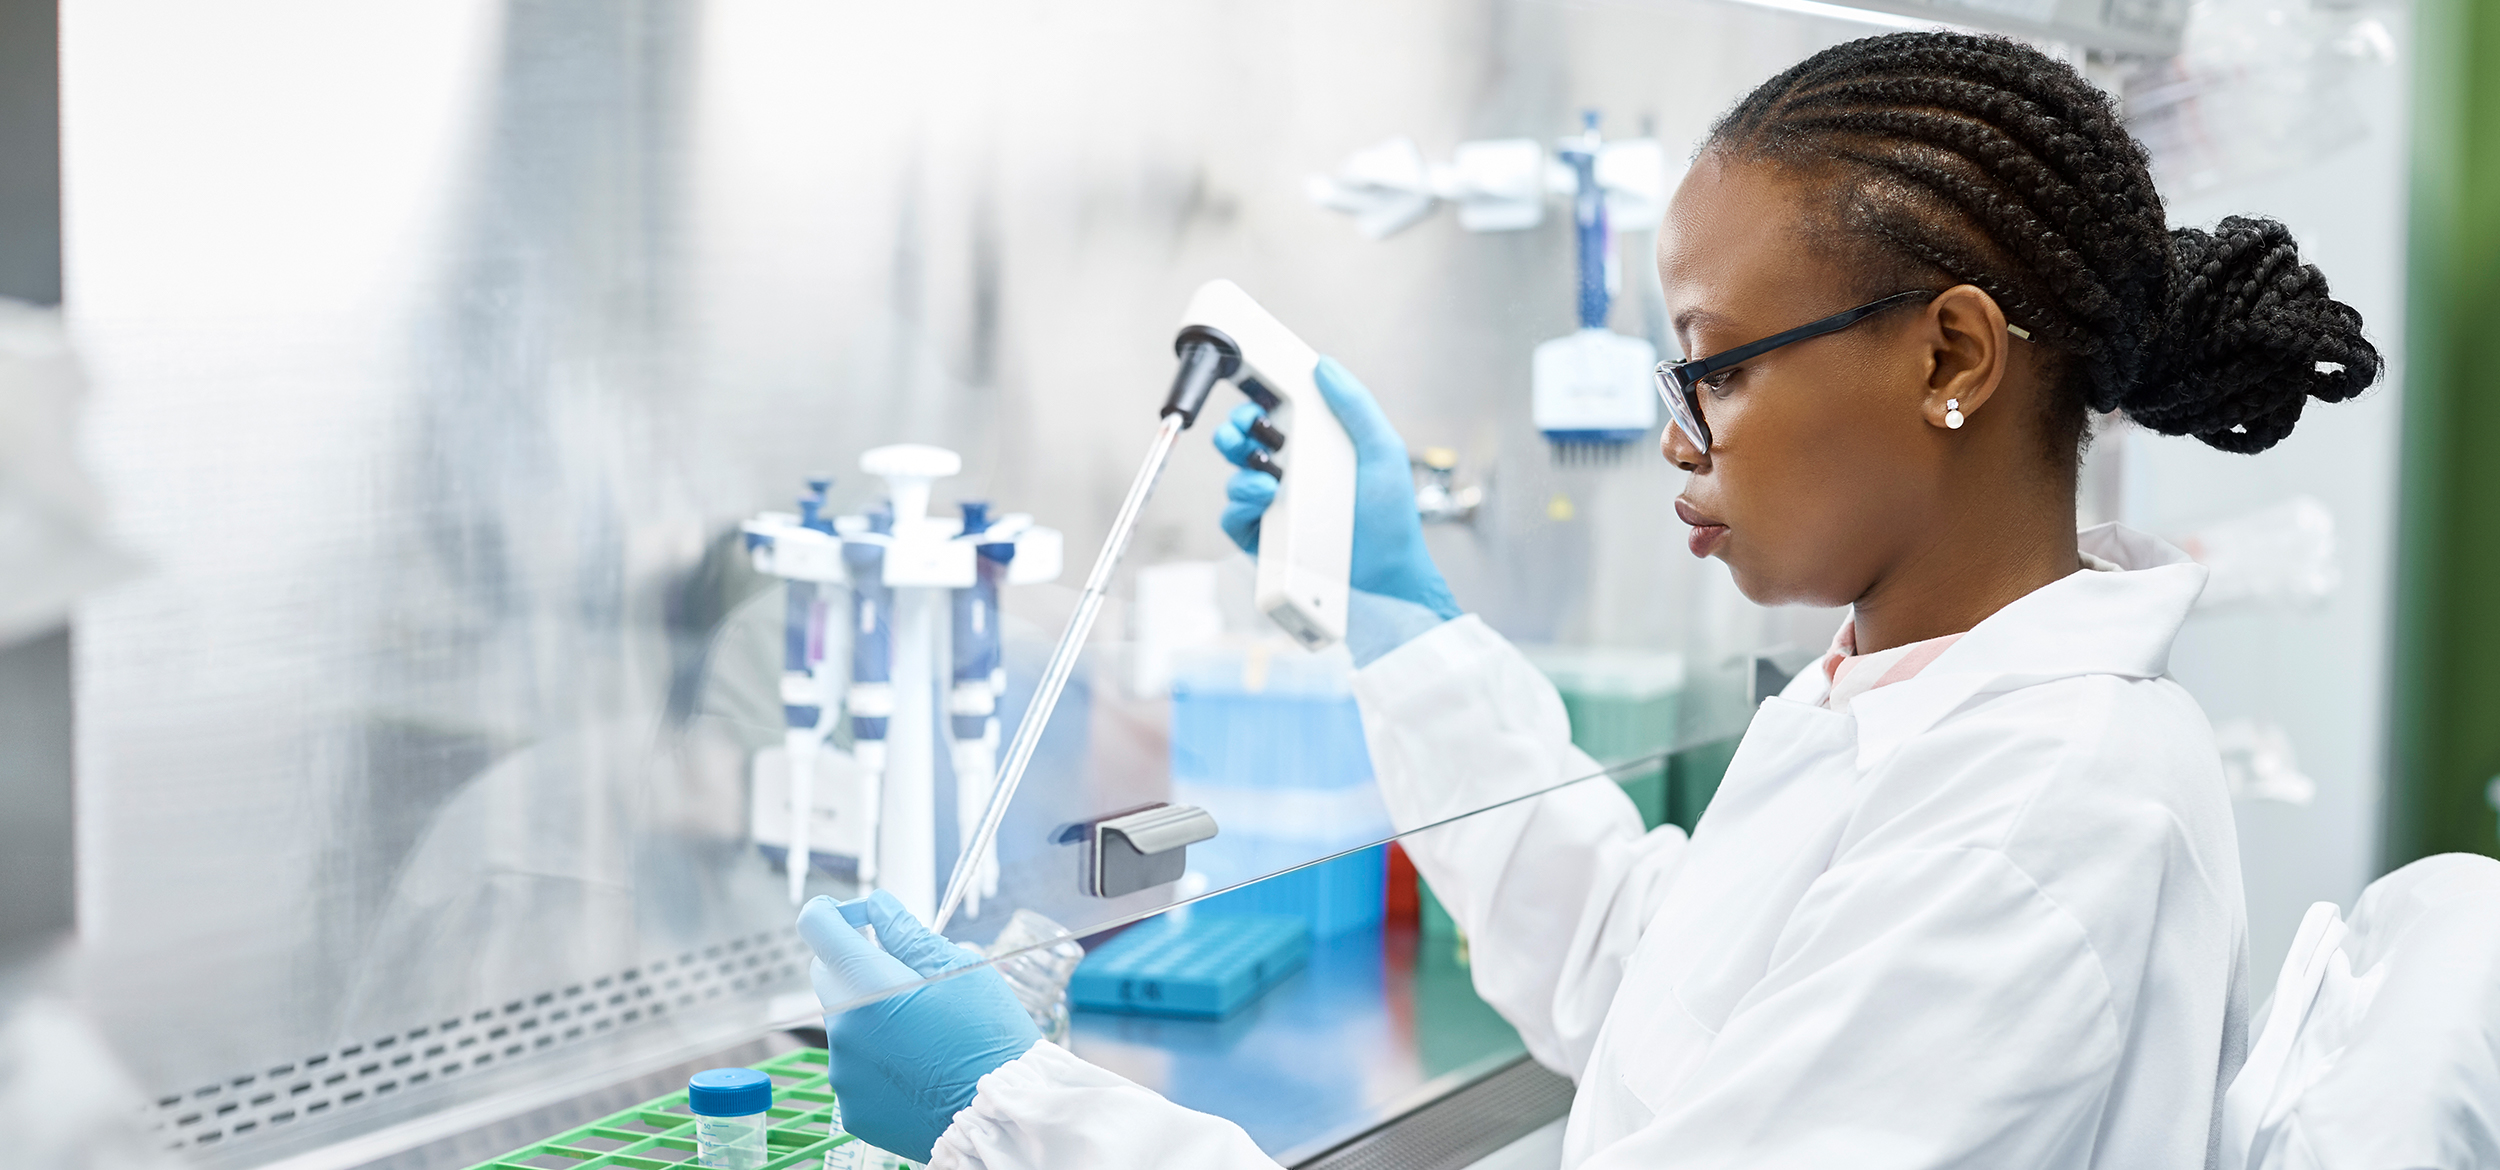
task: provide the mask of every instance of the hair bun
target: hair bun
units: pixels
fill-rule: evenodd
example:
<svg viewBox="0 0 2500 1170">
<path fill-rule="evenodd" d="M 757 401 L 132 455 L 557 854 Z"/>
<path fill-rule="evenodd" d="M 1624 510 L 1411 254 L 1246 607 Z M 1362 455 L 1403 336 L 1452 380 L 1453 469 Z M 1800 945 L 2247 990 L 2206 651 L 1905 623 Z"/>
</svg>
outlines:
<svg viewBox="0 0 2500 1170">
<path fill-rule="evenodd" d="M 2332 403 L 2353 397 L 2378 380 L 2383 361 L 2364 335 L 2359 312 L 2330 296 L 2326 279 L 2316 267 L 2302 263 L 2288 228 L 2272 219 L 2229 217 L 2212 232 L 2192 228 L 2174 229 L 2166 310 L 2144 373 L 2118 404 L 2132 420 L 2162 433 L 2193 436 L 2216 448 L 2241 454 L 2265 450 L 2289 434 L 2309 397 Z"/>
</svg>

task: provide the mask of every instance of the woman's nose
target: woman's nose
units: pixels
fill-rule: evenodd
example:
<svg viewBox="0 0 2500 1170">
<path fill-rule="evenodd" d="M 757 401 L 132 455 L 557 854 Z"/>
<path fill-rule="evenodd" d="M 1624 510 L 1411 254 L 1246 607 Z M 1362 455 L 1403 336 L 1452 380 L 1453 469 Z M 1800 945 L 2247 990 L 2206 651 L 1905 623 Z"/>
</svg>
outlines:
<svg viewBox="0 0 2500 1170">
<path fill-rule="evenodd" d="M 1697 471 L 1709 461 L 1708 453 L 1690 440 L 1679 427 L 1671 422 L 1662 429 L 1661 450 L 1665 458 L 1680 469 L 1689 472 Z"/>
</svg>

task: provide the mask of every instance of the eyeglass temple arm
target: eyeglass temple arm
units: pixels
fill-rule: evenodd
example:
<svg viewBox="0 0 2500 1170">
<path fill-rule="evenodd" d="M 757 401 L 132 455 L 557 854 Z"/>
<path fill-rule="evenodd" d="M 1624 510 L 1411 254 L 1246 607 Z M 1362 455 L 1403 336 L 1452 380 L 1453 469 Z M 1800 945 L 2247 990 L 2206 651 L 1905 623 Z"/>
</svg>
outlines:
<svg viewBox="0 0 2500 1170">
<path fill-rule="evenodd" d="M 1909 290 L 1823 318 L 1697 361 L 1677 364 L 1678 371 L 1684 378 L 1697 379 L 1794 342 L 1846 328 L 1874 313 L 1916 297 L 1932 298 L 1938 294 L 1928 290 Z"/>
</svg>

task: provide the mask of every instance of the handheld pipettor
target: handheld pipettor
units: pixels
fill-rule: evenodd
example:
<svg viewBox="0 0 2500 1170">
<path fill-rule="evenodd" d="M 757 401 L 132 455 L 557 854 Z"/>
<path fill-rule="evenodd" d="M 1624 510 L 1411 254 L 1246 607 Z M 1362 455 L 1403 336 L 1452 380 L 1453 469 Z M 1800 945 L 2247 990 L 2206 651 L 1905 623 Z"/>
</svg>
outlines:
<svg viewBox="0 0 2500 1170">
<path fill-rule="evenodd" d="M 1230 280 L 1202 285 L 1193 296 L 1174 341 L 1178 365 L 1154 439 L 1118 511 L 1076 607 L 1016 728 L 982 819 L 955 867 L 932 927 L 941 933 L 963 901 L 985 858 L 1096 618 L 1116 569 L 1180 433 L 1193 424 L 1218 382 L 1230 381 L 1269 413 L 1261 441 L 1277 454 L 1261 469 L 1279 477 L 1281 490 L 1262 523 L 1256 605 L 1303 645 L 1318 650 L 1343 637 L 1352 539 L 1355 461 L 1352 444 L 1316 388 L 1317 354 Z"/>
</svg>

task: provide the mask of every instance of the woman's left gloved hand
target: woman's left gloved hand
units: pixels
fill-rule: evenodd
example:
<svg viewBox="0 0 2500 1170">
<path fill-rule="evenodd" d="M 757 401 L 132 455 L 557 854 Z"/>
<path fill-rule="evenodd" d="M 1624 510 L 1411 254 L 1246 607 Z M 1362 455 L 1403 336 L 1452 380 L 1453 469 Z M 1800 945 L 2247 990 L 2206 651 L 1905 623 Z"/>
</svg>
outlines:
<svg viewBox="0 0 2500 1170">
<path fill-rule="evenodd" d="M 1321 357 L 1313 374 L 1318 389 L 1350 438 L 1357 458 L 1350 585 L 1348 642 L 1363 664 L 1437 623 L 1456 617 L 1462 612 L 1426 548 L 1406 446 L 1366 387 L 1333 358 Z M 1239 405 L 1213 435 L 1214 446 L 1239 468 L 1227 485 L 1228 504 L 1219 520 L 1224 531 L 1244 551 L 1257 555 L 1261 520 L 1278 492 L 1279 480 L 1249 466 L 1253 452 L 1273 454 L 1251 433 L 1264 414 L 1254 403 Z M 1388 606 L 1366 604 L 1364 594 L 1396 603 Z"/>
<path fill-rule="evenodd" d="M 957 1112 L 972 1104 L 981 1078 L 1027 1052 L 1042 1036 L 997 970 L 984 967 L 825 1017 L 831 1055 L 829 1073 L 846 1131 L 884 1150 L 924 1164 Z M 882 891 L 846 904 L 820 896 L 804 907 L 797 928 L 817 956 L 810 972 L 821 1004 L 830 1009 L 861 997 L 983 962 L 979 955 L 931 933 L 890 894 Z M 860 925 L 874 929 L 874 944 L 858 932 Z"/>
</svg>

